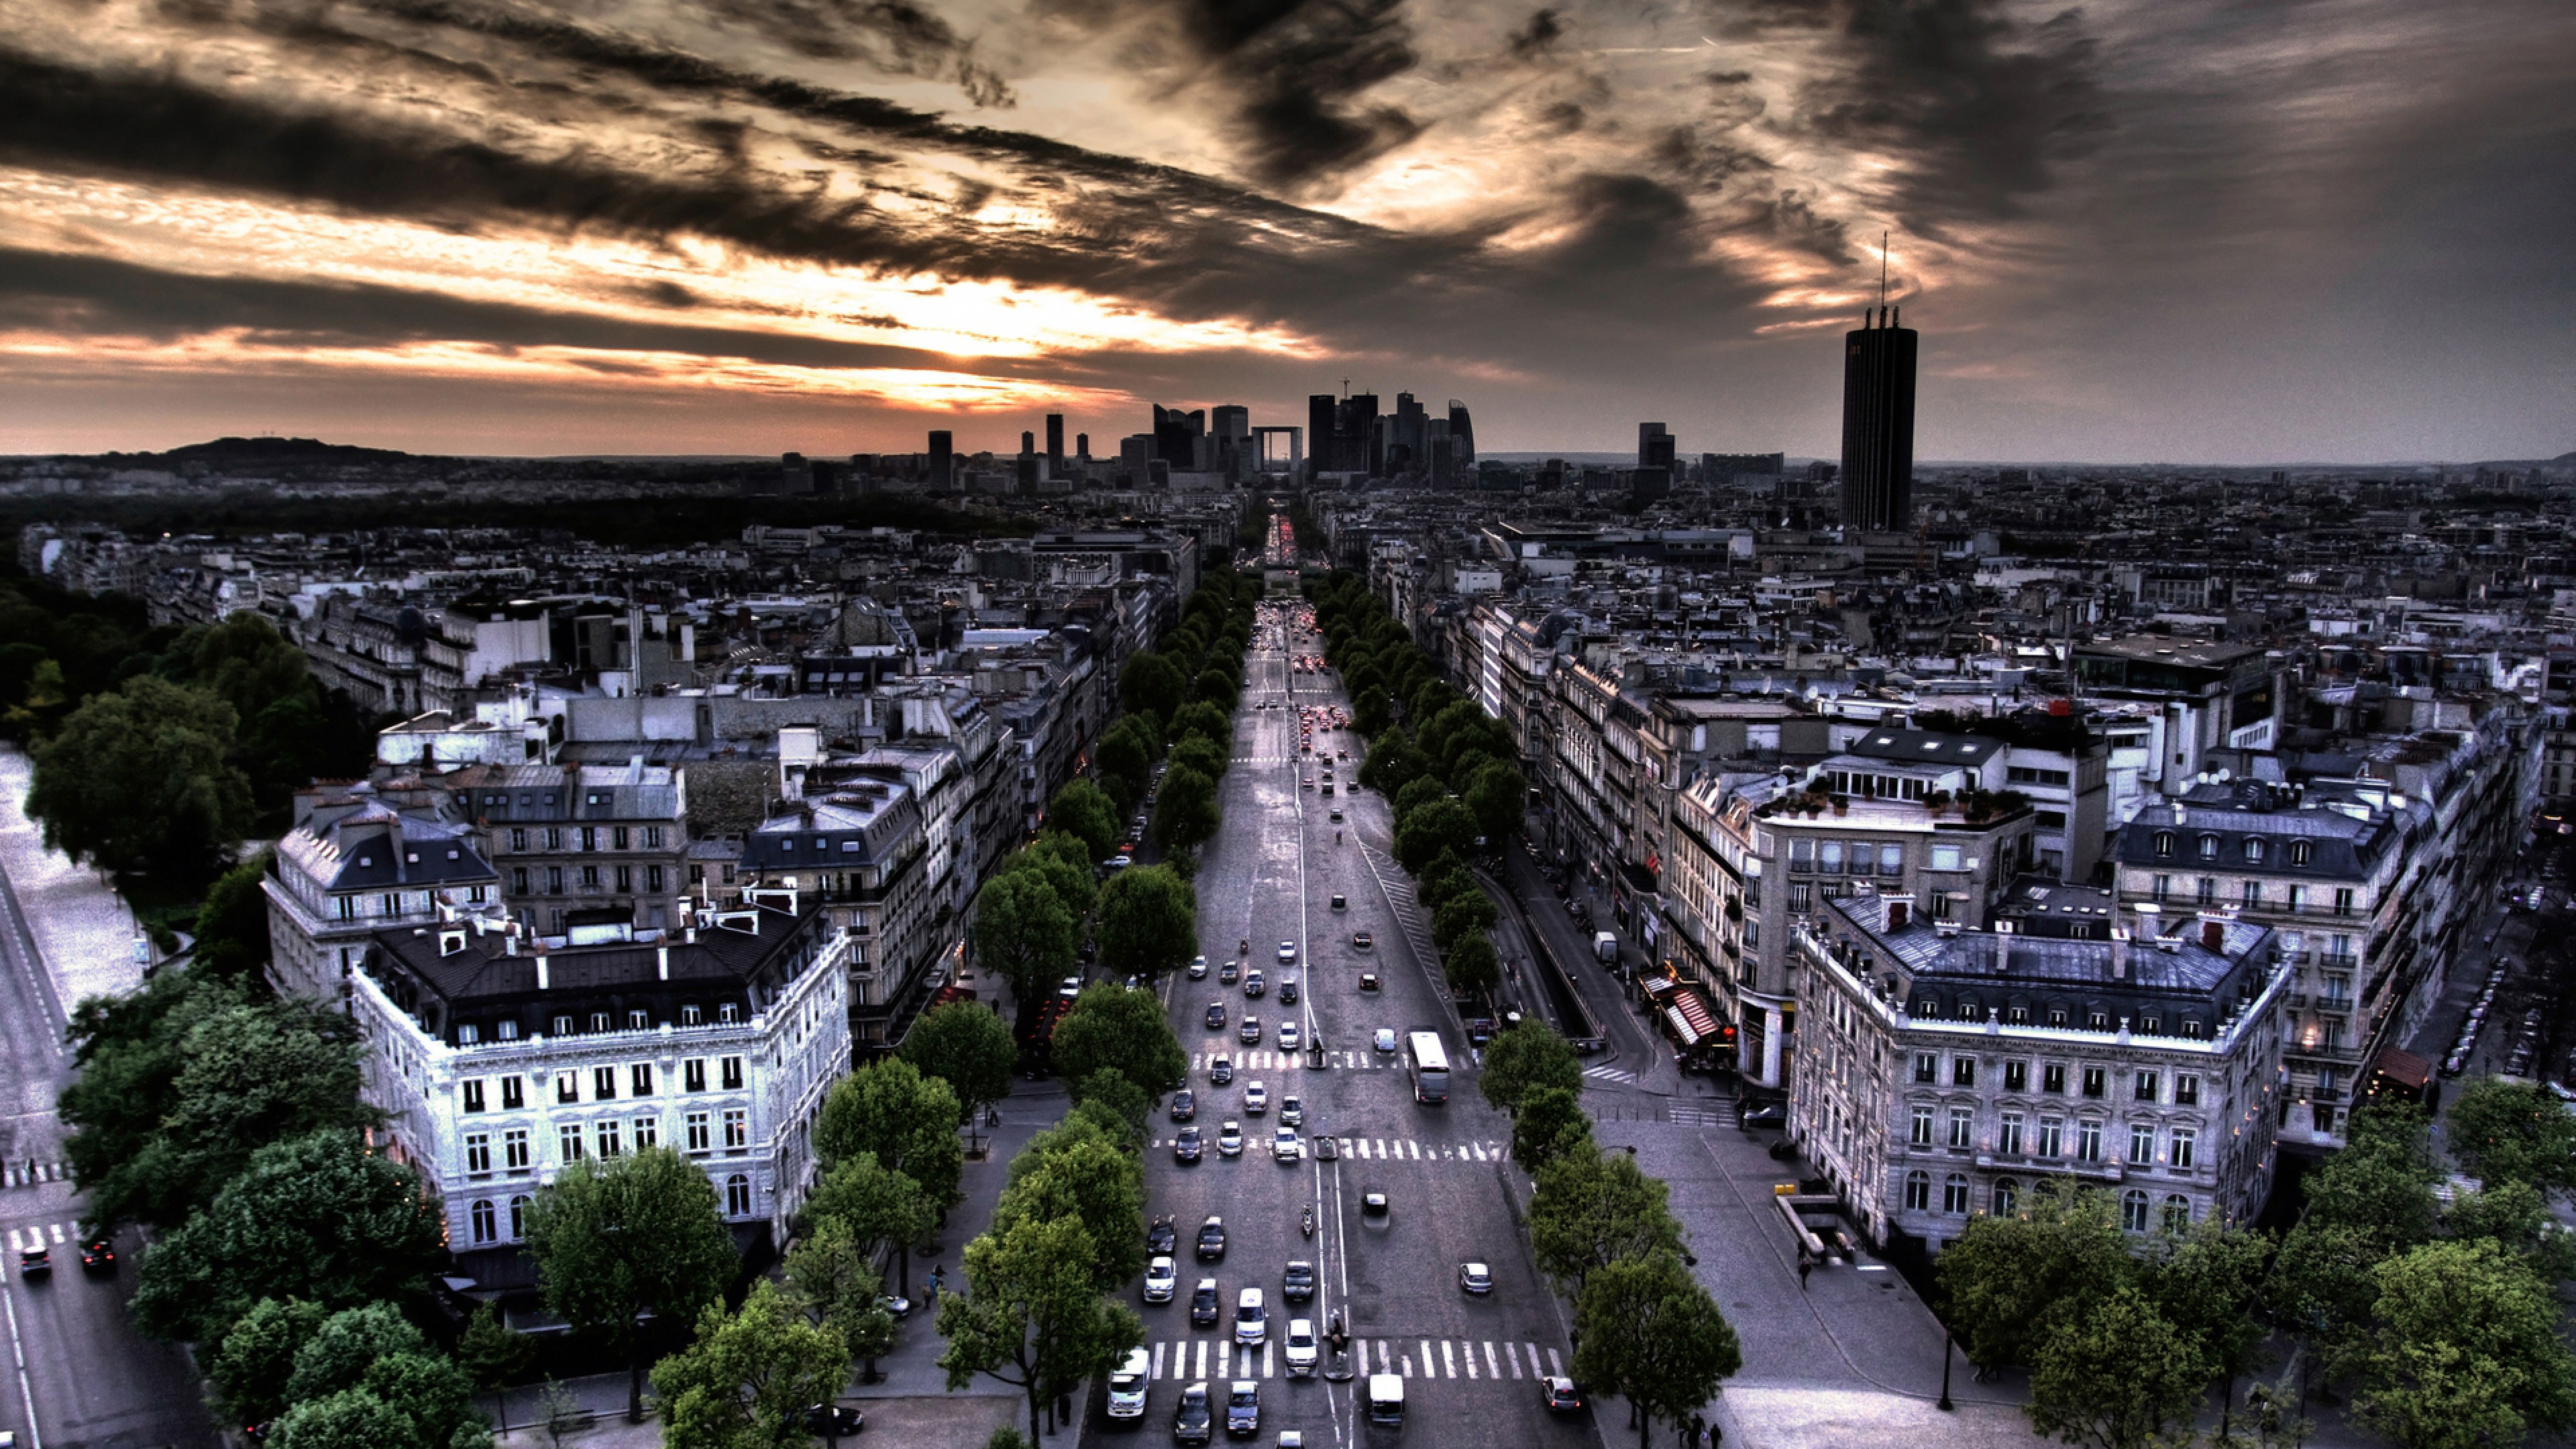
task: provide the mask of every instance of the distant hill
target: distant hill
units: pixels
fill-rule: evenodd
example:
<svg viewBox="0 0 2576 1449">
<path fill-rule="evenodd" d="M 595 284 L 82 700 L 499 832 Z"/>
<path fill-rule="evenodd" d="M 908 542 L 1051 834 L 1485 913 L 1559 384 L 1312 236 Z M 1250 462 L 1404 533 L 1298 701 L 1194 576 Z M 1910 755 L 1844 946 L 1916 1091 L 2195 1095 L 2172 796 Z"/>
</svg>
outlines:
<svg viewBox="0 0 2576 1449">
<path fill-rule="evenodd" d="M 406 462 L 412 455 L 398 451 L 328 444 L 312 438 L 226 437 L 203 443 L 181 446 L 156 455 L 169 464 L 196 462 L 224 465 L 251 463 L 331 463 L 350 464 Z"/>
</svg>

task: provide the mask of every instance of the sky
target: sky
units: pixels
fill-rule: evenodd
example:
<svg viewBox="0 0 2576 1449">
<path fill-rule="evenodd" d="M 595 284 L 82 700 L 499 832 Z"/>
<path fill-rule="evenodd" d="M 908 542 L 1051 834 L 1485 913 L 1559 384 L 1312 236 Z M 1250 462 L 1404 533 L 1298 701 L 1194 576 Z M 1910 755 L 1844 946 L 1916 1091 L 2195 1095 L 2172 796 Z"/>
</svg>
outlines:
<svg viewBox="0 0 2576 1449">
<path fill-rule="evenodd" d="M 2576 3 L 2539 0 L 2114 0 L 2075 7 L 1961 0 L 733 0 L 0 0 L 0 453 L 138 450 L 261 431 L 428 452 L 522 455 L 919 451 L 930 427 L 1003 451 L 1057 410 L 1103 454 L 1164 405 L 1248 404 L 1256 425 L 1301 425 L 1308 393 L 1352 389 L 1468 402 L 1483 450 L 1632 448 L 1639 420 L 1667 422 L 1683 451 L 1837 452 L 1840 333 L 1885 296 L 1922 335 L 1917 458 L 2187 464 L 2549 458 L 2576 444 Z"/>
</svg>

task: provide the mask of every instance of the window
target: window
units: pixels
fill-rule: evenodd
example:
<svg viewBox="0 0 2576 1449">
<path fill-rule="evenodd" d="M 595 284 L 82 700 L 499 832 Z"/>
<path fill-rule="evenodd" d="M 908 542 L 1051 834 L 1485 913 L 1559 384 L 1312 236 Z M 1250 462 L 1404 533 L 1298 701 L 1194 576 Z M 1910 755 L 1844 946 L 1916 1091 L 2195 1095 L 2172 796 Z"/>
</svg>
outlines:
<svg viewBox="0 0 2576 1449">
<path fill-rule="evenodd" d="M 726 1183 L 726 1212 L 729 1217 L 747 1217 L 752 1211 L 750 1179 L 745 1174 L 733 1174 L 728 1177 Z"/>
<path fill-rule="evenodd" d="M 2026 1091 L 2028 1084 L 2028 1063 L 2020 1061 L 2009 1061 L 2004 1064 L 2004 1088 L 2006 1092 L 2017 1093 Z"/>
<path fill-rule="evenodd" d="M 622 1155 L 622 1124 L 614 1120 L 601 1120 L 594 1124 L 594 1130 L 597 1154 L 603 1159 L 612 1158 Z"/>
<path fill-rule="evenodd" d="M 477 1245 L 489 1244 L 497 1239 L 497 1217 L 493 1203 L 486 1198 L 473 1201 L 469 1212 L 472 1242 Z"/>
<path fill-rule="evenodd" d="M 1806 839 L 1792 840 L 1789 868 L 1792 873 L 1810 873 L 1814 870 L 1813 842 Z"/>
<path fill-rule="evenodd" d="M 1974 1087 L 1976 1079 L 1977 1059 L 1972 1056 L 1962 1055 L 1953 1058 L 1952 1066 L 1953 1076 L 1953 1085 L 1959 1087 Z"/>
<path fill-rule="evenodd" d="M 527 1228 L 527 1216 L 533 1200 L 527 1195 L 517 1195 L 508 1200 L 510 1235 L 513 1240 L 525 1239 Z"/>
<path fill-rule="evenodd" d="M 2096 1066 L 2088 1066 L 2082 1070 L 2082 1092 L 2085 1097 L 2100 1098 L 2107 1094 L 2107 1078 L 2106 1069 Z"/>
<path fill-rule="evenodd" d="M 552 1020 L 553 1034 L 557 1036 L 567 1036 L 574 1033 L 574 1019 L 569 1015 L 556 1015 Z"/>
<path fill-rule="evenodd" d="M 2335 890 L 2333 911 L 2336 916 L 2349 916 L 2355 914 L 2355 891 L 2349 887 L 2340 887 Z"/>
<path fill-rule="evenodd" d="M 652 1095 L 654 1088 L 653 1066 L 649 1063 L 636 1063 L 630 1069 L 630 1095 L 639 1097 Z"/>
<path fill-rule="evenodd" d="M 2171 1135 L 2171 1166 L 2178 1171 L 2190 1170 L 2196 1166 L 2196 1131 L 2192 1129 L 2175 1129 Z"/>
<path fill-rule="evenodd" d="M 747 1109 L 725 1109 L 722 1115 L 723 1135 L 723 1145 L 727 1151 L 740 1150 L 748 1145 Z"/>
<path fill-rule="evenodd" d="M 561 852 L 564 848 L 564 831 L 559 827 L 550 827 L 545 830 L 545 849 L 550 852 Z"/>
<path fill-rule="evenodd" d="M 701 1007 L 694 1003 L 684 1003 L 681 1008 L 681 1026 L 694 1027 L 702 1024 L 703 1020 Z"/>
<path fill-rule="evenodd" d="M 599 848 L 599 837 L 596 827 L 581 827 L 578 832 L 579 849 L 585 852 L 593 852 Z"/>
<path fill-rule="evenodd" d="M 599 1067 L 593 1069 L 594 1083 L 594 1100 L 613 1100 L 617 1095 L 617 1075 L 615 1067 Z"/>
<path fill-rule="evenodd" d="M 1842 874 L 1845 867 L 1845 846 L 1843 842 L 1830 840 L 1818 842 L 1817 862 L 1819 872 L 1825 874 Z"/>
<path fill-rule="evenodd" d="M 720 1024 L 737 1024 L 740 1019 L 740 1008 L 738 1003 L 732 1002 L 719 1003 L 717 1011 L 717 1019 Z"/>
<path fill-rule="evenodd" d="M 710 1149 L 710 1114 L 703 1111 L 687 1113 L 685 1120 L 685 1139 L 687 1151 L 704 1152 Z"/>
<path fill-rule="evenodd" d="M 2197 1074 L 2177 1073 L 2174 1085 L 2174 1101 L 2178 1106 L 2198 1106 L 2200 1093 L 2200 1079 Z M 2195 1023 L 2186 1021 L 2187 1028 Z M 2187 1029 L 2186 1035 L 2194 1034 Z"/>
<path fill-rule="evenodd" d="M 1915 1057 L 1915 1082 L 1923 1084 L 1934 1084 L 1937 1080 L 1938 1057 L 1933 1053 L 1918 1053 Z"/>
<path fill-rule="evenodd" d="M 485 1085 L 481 1079 L 473 1079 L 461 1083 L 461 1111 L 468 1113 L 480 1113 L 486 1110 Z"/>
<path fill-rule="evenodd" d="M 666 877 L 665 868 L 660 864 L 646 866 L 646 888 L 649 893 L 661 894 L 666 890 Z"/>
<path fill-rule="evenodd" d="M 1927 1147 L 1933 1145 L 1935 1116 L 1933 1107 L 1917 1105 L 1912 1112 L 1912 1126 L 1911 1145 Z"/>
<path fill-rule="evenodd" d="M 2145 1232 L 2148 1226 L 2148 1196 L 2143 1190 L 2131 1189 L 2122 1195 L 2122 1229 L 2132 1232 Z"/>
<path fill-rule="evenodd" d="M 724 1090 L 740 1090 L 744 1085 L 744 1059 L 738 1055 L 721 1059 L 721 1085 Z"/>
<path fill-rule="evenodd" d="M 514 828 L 509 831 L 509 850 L 514 853 L 526 853 L 529 847 L 528 842 L 529 838 L 527 829 L 521 828 Z"/>
<path fill-rule="evenodd" d="M 1963 868 L 1962 846 L 1954 844 L 1935 844 L 1929 847 L 1926 864 L 1928 869 L 1935 871 L 1957 871 Z"/>
<path fill-rule="evenodd" d="M 2304 885 L 2292 884 L 2285 887 L 2285 909 L 2294 913 L 2304 910 L 2305 890 Z M 2283 945 L 2286 950 L 2295 953 L 2300 949 L 2299 941 L 2295 933 L 2284 938 Z"/>
<path fill-rule="evenodd" d="M 1794 913 L 1804 913 L 1812 908 L 1812 889 L 1809 881 L 1791 881 L 1788 892 L 1788 909 Z"/>
<path fill-rule="evenodd" d="M 2017 1112 L 2001 1113 L 1998 1132 L 1997 1151 L 2009 1155 L 2021 1155 L 2024 1143 L 2024 1115 Z"/>
<path fill-rule="evenodd" d="M 1948 1214 L 1965 1215 L 1970 1209 L 1970 1191 L 1968 1181 L 1964 1175 L 1953 1173 L 1945 1178 L 1943 1192 L 1943 1211 Z"/>
<path fill-rule="evenodd" d="M 558 1104 L 576 1104 L 579 1100 L 578 1072 L 571 1070 L 565 1070 L 557 1074 L 555 1084 L 555 1099 Z"/>
<path fill-rule="evenodd" d="M 2216 903 L 2218 882 L 2212 877 L 2199 877 L 2196 882 L 2196 903 L 2204 905 L 2212 905 Z"/>
<path fill-rule="evenodd" d="M 2191 1207 L 2189 1198 L 2180 1194 L 2172 1194 L 2165 1199 L 2162 1211 L 2163 1228 L 2170 1232 L 2182 1232 L 2189 1227 L 2191 1219 Z"/>
<path fill-rule="evenodd" d="M 1901 875 L 1903 870 L 1903 847 L 1898 844 L 1883 844 L 1879 850 L 1879 872 L 1883 875 L 1894 876 Z"/>
<path fill-rule="evenodd" d="M 630 848 L 630 828 L 622 826 L 614 827 L 612 834 L 614 848 L 619 851 L 624 851 Z"/>
<path fill-rule="evenodd" d="M 1949 1113 L 1948 1145 L 1955 1149 L 1967 1149 L 1973 1146 L 1973 1109 L 1965 1107 L 1952 1107 Z"/>
<path fill-rule="evenodd" d="M 631 892 L 633 888 L 633 871 L 631 865 L 619 864 L 614 869 L 615 888 L 619 893 Z"/>
<path fill-rule="evenodd" d="M 492 1171 L 491 1144 L 489 1133 L 471 1133 L 464 1137 L 465 1170 L 471 1174 L 487 1174 Z"/>
<path fill-rule="evenodd" d="M 2198 837 L 2197 845 L 2199 857 L 2205 860 L 2215 860 L 2219 852 L 2219 838 L 2213 834 L 2204 834 Z"/>
<path fill-rule="evenodd" d="M 2087 1009 L 2087 1029 L 2097 1032 L 2110 1030 L 2110 1019 L 2106 1011 L 2097 1006 Z"/>
<path fill-rule="evenodd" d="M 640 1152 L 649 1151 L 658 1145 L 658 1119 L 647 1116 L 633 1119 L 633 1132 L 636 1149 Z"/>
<path fill-rule="evenodd" d="M 2066 1090 L 2066 1068 L 2064 1064 L 2056 1063 L 2043 1064 L 2042 1075 L 2042 1091 L 2051 1094 L 2064 1094 Z"/>
<path fill-rule="evenodd" d="M 687 1059 L 682 1062 L 683 1080 L 683 1091 L 697 1094 L 707 1090 L 706 1062 L 702 1059 Z"/>
<path fill-rule="evenodd" d="M 2009 1217 L 2017 1212 L 2017 1185 L 2013 1179 L 2003 1178 L 1995 1181 L 1992 1192 L 1992 1211 L 1996 1217 Z"/>
<path fill-rule="evenodd" d="M 562 895 L 565 889 L 565 879 L 563 867 L 550 865 L 546 870 L 546 893 L 550 895 Z"/>
<path fill-rule="evenodd" d="M 530 1166 L 529 1132 L 525 1129 L 508 1129 L 503 1133 L 504 1167 L 511 1172 L 524 1171 Z"/>
<path fill-rule="evenodd" d="M 2068 1017 L 2066 1009 L 2062 1006 L 2053 1006 L 2048 1009 L 2047 1016 L 2047 1025 L 2053 1029 L 2064 1029 L 2068 1023 Z"/>
<path fill-rule="evenodd" d="M 2136 1101 L 2152 1103 L 2159 1099 L 2161 1083 L 2159 1073 L 2152 1071 L 2138 1071 L 2135 1078 L 2133 1095 Z"/>
<path fill-rule="evenodd" d="M 1926 907 L 1930 915 L 1936 919 L 1947 919 L 1952 916 L 1954 897 L 1952 893 L 1943 891 L 1933 891 L 1926 896 Z"/>
<path fill-rule="evenodd" d="M 2102 1155 L 2102 1133 L 2103 1125 L 2100 1121 L 2087 1119 L 2078 1123 L 2076 1154 L 2078 1160 L 2088 1162 L 2099 1162 Z"/>
<path fill-rule="evenodd" d="M 518 1039 L 520 1034 L 519 1022 L 515 1018 L 505 1019 L 498 1023 L 497 1039 L 503 1041 L 513 1041 Z"/>
<path fill-rule="evenodd" d="M 1920 1212 L 1929 1210 L 1930 1184 L 1929 1173 L 1916 1169 L 1908 1173 L 1905 1180 L 1904 1205 L 1907 1210 Z"/>
<path fill-rule="evenodd" d="M 525 1108 L 524 1079 L 516 1075 L 501 1079 L 503 1110 L 521 1110 Z M 505 1027 L 515 1024 L 504 1023 Z"/>
<path fill-rule="evenodd" d="M 559 1156 L 562 1163 L 568 1164 L 582 1160 L 584 1153 L 584 1134 L 580 1124 L 567 1123 L 559 1126 Z"/>
<path fill-rule="evenodd" d="M 646 849 L 661 849 L 664 845 L 664 828 L 658 825 L 643 826 L 643 842 Z"/>
<path fill-rule="evenodd" d="M 2293 840 L 2289 846 L 2289 862 L 2294 866 L 2304 866 L 2311 862 L 2313 854 L 2313 842 L 2306 840 Z"/>
<path fill-rule="evenodd" d="M 2004 1019 L 2007 1024 L 2018 1026 L 2026 1026 L 2030 1024 L 2030 1010 L 2026 1004 L 2015 1003 L 2005 1008 Z"/>
<path fill-rule="evenodd" d="M 601 889 L 602 879 L 600 868 L 595 865 L 586 864 L 580 867 L 580 881 L 582 889 L 586 891 L 595 891 Z"/>
<path fill-rule="evenodd" d="M 2155 901 L 2162 902 L 2170 899 L 2172 876 L 2165 874 L 2157 874 L 2152 877 L 2151 894 Z"/>
<path fill-rule="evenodd" d="M 2035 1155 L 2048 1158 L 2060 1157 L 2063 1153 L 2063 1120 L 2055 1117 L 2043 1117 L 2040 1121 Z"/>
<path fill-rule="evenodd" d="M 2154 855 L 2163 858 L 2169 858 L 2173 855 L 2175 842 L 2173 834 L 2167 830 L 2154 833 L 2153 840 Z"/>
<path fill-rule="evenodd" d="M 356 919 L 358 912 L 356 898 L 348 896 L 342 896 L 335 899 L 335 915 L 340 920 Z"/>
<path fill-rule="evenodd" d="M 2141 1167 L 2154 1159 L 2155 1129 L 2151 1124 L 2132 1123 L 2127 1162 Z"/>
<path fill-rule="evenodd" d="M 2260 882 L 2252 880 L 2242 882 L 2240 894 L 2240 906 L 2244 909 L 2252 910 L 2261 908 L 2263 904 L 2263 894 Z"/>
</svg>

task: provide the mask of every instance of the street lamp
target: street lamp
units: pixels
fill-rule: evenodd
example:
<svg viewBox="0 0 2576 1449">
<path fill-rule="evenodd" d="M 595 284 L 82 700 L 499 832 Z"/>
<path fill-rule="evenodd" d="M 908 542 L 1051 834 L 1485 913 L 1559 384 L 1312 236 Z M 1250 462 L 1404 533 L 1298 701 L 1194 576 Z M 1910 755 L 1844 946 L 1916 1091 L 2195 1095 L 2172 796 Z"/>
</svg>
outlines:
<svg viewBox="0 0 2576 1449">
<path fill-rule="evenodd" d="M 1952 1412 L 1955 1408 L 1951 1395 L 1950 1385 L 1951 1381 L 1952 1336 L 1945 1326 L 1943 1377 L 1941 1394 L 1937 1404 L 1938 1409 L 1945 1412 Z"/>
</svg>

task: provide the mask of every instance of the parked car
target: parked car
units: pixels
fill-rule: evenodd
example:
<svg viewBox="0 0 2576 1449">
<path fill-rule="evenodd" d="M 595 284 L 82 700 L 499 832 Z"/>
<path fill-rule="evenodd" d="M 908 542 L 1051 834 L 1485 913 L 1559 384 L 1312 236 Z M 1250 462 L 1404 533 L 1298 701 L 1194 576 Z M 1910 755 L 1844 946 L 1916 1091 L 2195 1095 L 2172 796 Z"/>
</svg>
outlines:
<svg viewBox="0 0 2576 1449">
<path fill-rule="evenodd" d="M 864 1413 L 857 1408 L 836 1404 L 817 1404 L 808 1407 L 805 1416 L 805 1429 L 809 1434 L 836 1437 L 857 1436 L 864 1428 Z"/>
<path fill-rule="evenodd" d="M 1779 1100 L 1746 1105 L 1740 1112 L 1740 1125 L 1746 1129 L 1756 1129 L 1785 1130 L 1785 1104 Z"/>
</svg>

